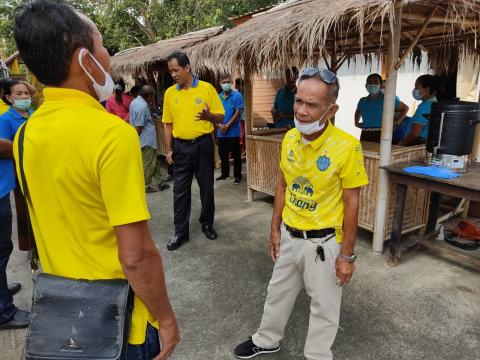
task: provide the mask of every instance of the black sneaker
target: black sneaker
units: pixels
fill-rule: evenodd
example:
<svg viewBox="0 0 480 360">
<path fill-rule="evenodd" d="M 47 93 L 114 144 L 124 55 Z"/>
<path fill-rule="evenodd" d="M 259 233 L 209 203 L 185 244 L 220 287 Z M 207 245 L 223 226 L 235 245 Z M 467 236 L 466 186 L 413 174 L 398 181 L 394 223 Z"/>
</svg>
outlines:
<svg viewBox="0 0 480 360">
<path fill-rule="evenodd" d="M 229 176 L 222 175 L 218 177 L 217 176 L 216 181 L 219 181 L 224 180 L 229 178 Z"/>
<path fill-rule="evenodd" d="M 239 184 L 242 182 L 242 178 L 240 177 L 236 177 L 234 181 L 234 184 L 238 185 Z"/>
<path fill-rule="evenodd" d="M 280 349 L 279 345 L 275 348 L 269 349 L 262 348 L 257 346 L 253 343 L 251 336 L 248 340 L 241 344 L 240 344 L 235 348 L 234 353 L 237 358 L 244 359 L 249 359 L 261 354 L 265 354 L 278 352 Z"/>
</svg>

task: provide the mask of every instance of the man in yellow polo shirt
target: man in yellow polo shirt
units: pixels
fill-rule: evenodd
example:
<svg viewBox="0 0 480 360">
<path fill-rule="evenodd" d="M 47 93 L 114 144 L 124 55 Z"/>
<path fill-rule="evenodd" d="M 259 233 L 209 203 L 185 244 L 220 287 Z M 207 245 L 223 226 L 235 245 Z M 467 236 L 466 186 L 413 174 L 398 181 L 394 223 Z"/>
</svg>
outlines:
<svg viewBox="0 0 480 360">
<path fill-rule="evenodd" d="M 222 123 L 224 118 L 224 108 L 214 87 L 210 84 L 192 76 L 190 62 L 186 54 L 182 52 L 175 52 L 168 57 L 168 65 L 169 71 L 176 85 L 168 88 L 164 95 L 163 118 L 167 153 L 166 158 L 168 163 L 173 166 L 174 190 L 174 219 L 175 231 L 174 235 L 167 245 L 168 250 L 176 250 L 189 239 L 189 223 L 191 204 L 191 185 L 194 174 L 200 189 L 200 195 L 202 207 L 199 221 L 202 226 L 202 231 L 208 239 L 213 240 L 217 238 L 217 234 L 213 227 L 215 206 L 214 201 L 214 143 L 212 135 L 214 128 L 214 124 Z"/>
<path fill-rule="evenodd" d="M 45 102 L 29 120 L 25 130 L 24 153 L 24 168 L 30 196 L 29 209 L 42 267 L 45 272 L 71 278 L 88 280 L 126 278 L 135 292 L 127 359 L 168 359 L 179 340 L 178 326 L 166 290 L 162 260 L 148 229 L 149 213 L 146 204 L 140 145 L 135 129 L 116 116 L 110 114 L 100 105 L 113 91 L 113 82 L 109 74 L 110 58 L 102 43 L 102 37 L 93 21 L 63 3 L 51 0 L 37 0 L 23 4 L 15 19 L 14 36 L 21 56 L 27 66 L 46 87 L 44 91 Z M 18 138 L 14 143 L 15 158 L 18 164 Z"/>
<path fill-rule="evenodd" d="M 235 348 L 235 355 L 242 359 L 249 359 L 263 353 L 279 352 L 279 344 L 299 291 L 304 287 L 311 299 L 309 328 L 304 350 L 306 360 L 333 360 L 331 349 L 339 325 L 342 285 L 349 282 L 353 274 L 356 257 L 354 249 L 357 226 L 360 187 L 368 183 L 359 141 L 335 127 L 328 121 L 338 110 L 337 100 L 339 84 L 335 74 L 326 69 L 308 68 L 300 74 L 294 108 L 296 129 L 290 130 L 285 136 L 282 147 L 279 179 L 277 183 L 269 247 L 275 265 L 269 286 L 262 320 L 259 329 L 252 337 Z"/>
</svg>

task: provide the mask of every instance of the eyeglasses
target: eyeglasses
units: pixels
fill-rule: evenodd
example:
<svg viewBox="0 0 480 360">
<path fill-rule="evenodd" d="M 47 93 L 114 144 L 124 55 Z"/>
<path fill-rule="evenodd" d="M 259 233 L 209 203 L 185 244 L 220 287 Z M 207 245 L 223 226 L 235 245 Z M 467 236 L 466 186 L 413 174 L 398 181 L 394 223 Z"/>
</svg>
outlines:
<svg viewBox="0 0 480 360">
<path fill-rule="evenodd" d="M 305 79 L 313 77 L 320 77 L 321 80 L 328 84 L 332 84 L 338 81 L 336 74 L 329 70 L 324 68 L 311 67 L 309 68 L 304 68 L 300 74 L 299 79 Z"/>
</svg>

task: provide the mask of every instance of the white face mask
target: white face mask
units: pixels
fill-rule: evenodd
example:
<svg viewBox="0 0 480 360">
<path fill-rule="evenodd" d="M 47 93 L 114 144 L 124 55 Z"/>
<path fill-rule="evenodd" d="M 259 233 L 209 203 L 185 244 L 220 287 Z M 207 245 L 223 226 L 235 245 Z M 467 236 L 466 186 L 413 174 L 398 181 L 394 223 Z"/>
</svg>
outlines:
<svg viewBox="0 0 480 360">
<path fill-rule="evenodd" d="M 324 129 L 326 124 L 326 121 L 322 121 L 322 120 L 325 115 L 329 110 L 332 105 L 332 103 L 323 114 L 320 118 L 320 119 L 311 123 L 305 124 L 300 123 L 295 116 L 294 120 L 296 128 L 297 129 L 303 134 L 306 135 L 310 135 L 314 133 L 318 132 Z"/>
<path fill-rule="evenodd" d="M 93 55 L 89 53 L 90 56 L 95 62 L 102 71 L 105 77 L 105 84 L 103 85 L 98 84 L 91 74 L 86 70 L 83 64 L 82 60 L 82 56 L 85 51 L 89 51 L 86 49 L 81 49 L 79 53 L 79 63 L 85 74 L 89 77 L 93 84 L 93 86 L 99 101 L 100 102 L 106 101 L 113 91 L 115 85 L 113 80 L 110 75 L 106 72 L 102 66 L 98 61 Z"/>
</svg>

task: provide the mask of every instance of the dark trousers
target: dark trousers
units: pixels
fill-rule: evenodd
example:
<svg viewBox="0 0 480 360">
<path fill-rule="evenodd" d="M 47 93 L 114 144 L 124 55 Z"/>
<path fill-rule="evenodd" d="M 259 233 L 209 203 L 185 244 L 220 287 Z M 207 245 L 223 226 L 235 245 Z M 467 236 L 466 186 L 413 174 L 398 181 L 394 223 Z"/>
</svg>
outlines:
<svg viewBox="0 0 480 360">
<path fill-rule="evenodd" d="M 212 135 L 200 137 L 197 141 L 188 142 L 188 143 L 178 140 L 174 142 L 173 154 L 174 202 L 174 215 L 175 235 L 185 237 L 189 236 L 189 223 L 191 207 L 191 187 L 194 174 L 200 189 L 200 195 L 202 207 L 199 220 L 201 224 L 211 226 L 213 225 L 215 208 L 214 201 L 214 144 Z"/>
<path fill-rule="evenodd" d="M 147 327 L 145 343 L 138 345 L 128 345 L 126 360 L 150 360 L 157 356 L 160 353 L 159 335 L 157 330 L 152 326 L 148 323 Z"/>
<path fill-rule="evenodd" d="M 11 320 L 17 310 L 13 303 L 13 298 L 8 290 L 8 286 L 6 270 L 10 255 L 13 250 L 13 245 L 11 237 L 12 235 L 12 214 L 9 194 L 0 199 L 0 325 Z"/>
<path fill-rule="evenodd" d="M 219 137 L 218 140 L 219 155 L 221 160 L 221 172 L 222 176 L 229 176 L 230 172 L 230 168 L 229 155 L 231 151 L 234 161 L 234 178 L 242 178 L 242 164 L 240 148 L 240 137 Z"/>
</svg>

